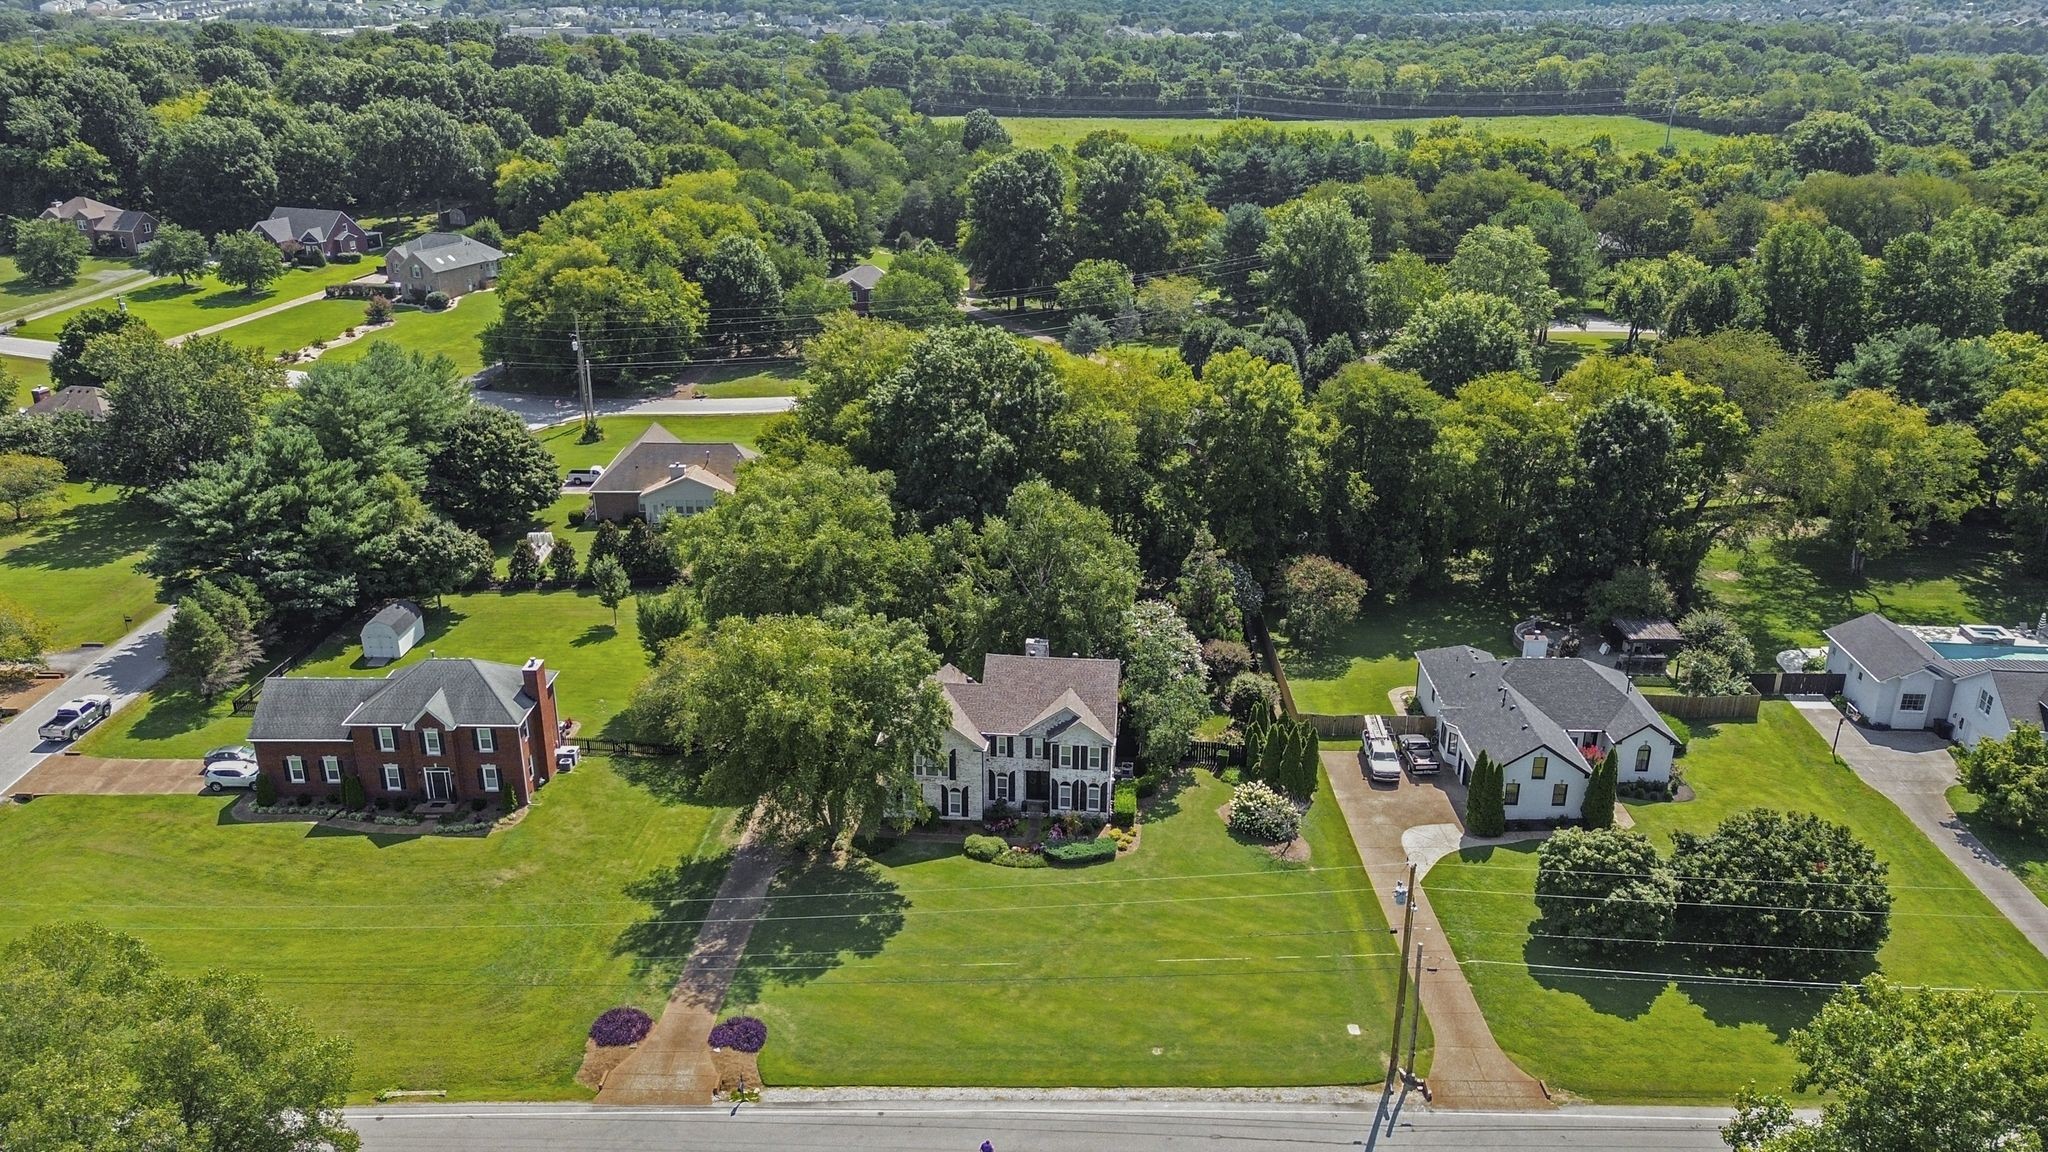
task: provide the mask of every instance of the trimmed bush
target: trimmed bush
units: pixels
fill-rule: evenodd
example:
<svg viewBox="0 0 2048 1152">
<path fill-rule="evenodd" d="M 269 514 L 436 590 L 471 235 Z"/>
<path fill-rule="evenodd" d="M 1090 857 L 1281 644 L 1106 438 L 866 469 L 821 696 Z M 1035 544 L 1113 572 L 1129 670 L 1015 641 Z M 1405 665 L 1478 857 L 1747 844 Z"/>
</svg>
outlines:
<svg viewBox="0 0 2048 1152">
<path fill-rule="evenodd" d="M 1044 856 L 1023 848 L 1012 848 L 995 857 L 991 862 L 996 866 L 1023 869 L 1043 868 L 1049 866 Z"/>
<path fill-rule="evenodd" d="M 1689 725 L 1682 719 L 1660 711 L 1658 716 L 1670 730 L 1672 734 L 1679 742 L 1679 746 L 1675 754 L 1682 755 L 1691 739 Z"/>
<path fill-rule="evenodd" d="M 449 305 L 449 298 L 446 294 L 439 291 L 433 291 L 426 294 L 423 303 L 425 308 L 430 311 L 437 311 L 445 310 Z"/>
<path fill-rule="evenodd" d="M 589 1038 L 600 1047 L 619 1047 L 638 1043 L 649 1033 L 653 1022 L 646 1012 L 636 1007 L 622 1006 L 608 1010 L 599 1016 L 589 1029 Z"/>
<path fill-rule="evenodd" d="M 713 1047 L 757 1054 L 765 1045 L 767 1037 L 767 1027 L 760 1019 L 747 1016 L 736 1016 L 721 1022 L 712 1028 L 709 1035 L 709 1044 Z"/>
<path fill-rule="evenodd" d="M 255 783 L 254 790 L 256 802 L 259 806 L 268 807 L 275 805 L 277 798 L 277 792 L 275 782 L 267 775 L 259 775 Z"/>
<path fill-rule="evenodd" d="M 1228 824 L 1232 832 L 1270 842 L 1292 841 L 1298 833 L 1300 816 L 1291 801 L 1264 783 L 1254 782 L 1239 785 L 1234 791 L 1228 811 Z"/>
<path fill-rule="evenodd" d="M 1093 839 L 1069 840 L 1048 844 L 1043 851 L 1044 858 L 1053 864 L 1074 865 L 1085 865 L 1109 861 L 1115 858 L 1118 846 L 1115 840 L 1105 837 L 1098 837 Z"/>
<path fill-rule="evenodd" d="M 1121 828 L 1128 829 L 1134 825 L 1137 813 L 1138 787 L 1136 781 L 1120 781 L 1115 784 L 1112 801 L 1112 823 Z"/>
<path fill-rule="evenodd" d="M 965 837 L 963 844 L 963 851 L 966 856 L 977 861 L 992 862 L 1001 854 L 1008 852 L 1010 846 L 1001 837 L 974 834 L 970 834 Z"/>
</svg>

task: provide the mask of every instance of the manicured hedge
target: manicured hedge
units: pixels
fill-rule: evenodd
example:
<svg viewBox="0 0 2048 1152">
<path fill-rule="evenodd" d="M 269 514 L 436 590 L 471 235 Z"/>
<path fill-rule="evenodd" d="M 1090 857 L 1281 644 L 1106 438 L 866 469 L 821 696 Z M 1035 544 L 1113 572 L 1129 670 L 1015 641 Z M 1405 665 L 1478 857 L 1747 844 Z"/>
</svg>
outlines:
<svg viewBox="0 0 2048 1152">
<path fill-rule="evenodd" d="M 1117 854 L 1117 846 L 1114 840 L 1104 837 L 1082 840 L 1070 840 L 1047 844 L 1043 850 L 1044 857 L 1055 864 L 1077 865 L 1092 864 L 1113 860 Z"/>
<path fill-rule="evenodd" d="M 984 862 L 991 862 L 1010 849 L 1006 841 L 999 837 L 975 834 L 969 834 L 964 838 L 963 851 L 969 858 Z"/>
<path fill-rule="evenodd" d="M 1112 823 L 1119 827 L 1127 829 L 1134 825 L 1137 812 L 1137 785 L 1132 781 L 1119 781 L 1114 788 L 1112 808 Z"/>
</svg>

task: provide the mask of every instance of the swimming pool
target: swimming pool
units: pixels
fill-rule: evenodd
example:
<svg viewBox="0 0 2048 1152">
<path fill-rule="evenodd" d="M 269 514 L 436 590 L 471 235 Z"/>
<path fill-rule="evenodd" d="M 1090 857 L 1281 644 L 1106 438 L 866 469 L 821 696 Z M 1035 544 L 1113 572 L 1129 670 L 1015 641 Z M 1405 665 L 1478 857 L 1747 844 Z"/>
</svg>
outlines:
<svg viewBox="0 0 2048 1152">
<path fill-rule="evenodd" d="M 1943 658 L 1954 660 L 2000 659 L 2039 659 L 2048 660 L 2048 646 L 2037 647 L 2002 644 L 1976 644 L 1952 641 L 1930 641 L 1929 646 Z"/>
</svg>

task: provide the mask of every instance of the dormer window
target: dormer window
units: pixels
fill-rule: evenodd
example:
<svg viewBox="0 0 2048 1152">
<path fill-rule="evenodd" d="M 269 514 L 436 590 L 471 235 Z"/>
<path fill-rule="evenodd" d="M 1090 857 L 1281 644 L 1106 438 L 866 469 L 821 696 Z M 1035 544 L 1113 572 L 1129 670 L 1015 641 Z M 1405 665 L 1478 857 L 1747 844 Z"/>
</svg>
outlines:
<svg viewBox="0 0 2048 1152">
<path fill-rule="evenodd" d="M 427 754 L 437 756 L 441 754 L 442 748 L 440 730 L 429 728 L 421 731 L 423 749 Z"/>
</svg>

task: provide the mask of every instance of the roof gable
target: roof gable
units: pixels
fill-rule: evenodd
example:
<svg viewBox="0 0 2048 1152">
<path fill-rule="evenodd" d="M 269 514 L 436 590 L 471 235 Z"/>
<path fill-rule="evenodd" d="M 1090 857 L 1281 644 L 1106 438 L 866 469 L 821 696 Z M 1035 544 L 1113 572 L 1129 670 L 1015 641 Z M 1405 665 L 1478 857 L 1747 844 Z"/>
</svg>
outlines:
<svg viewBox="0 0 2048 1152">
<path fill-rule="evenodd" d="M 758 455 L 754 450 L 732 442 L 683 442 L 656 422 L 617 455 L 589 491 L 643 494 L 686 476 L 722 492 L 733 492 L 740 465 Z M 681 467 L 681 474 L 672 474 L 672 465 Z"/>
<path fill-rule="evenodd" d="M 1518 658 L 1503 660 L 1468 644 L 1419 652 L 1417 660 L 1436 692 L 1440 714 L 1459 729 L 1469 746 L 1497 761 L 1510 762 L 1541 747 L 1565 754 L 1579 746 L 1573 732 L 1599 731 L 1613 741 L 1649 728 L 1677 743 L 1668 727 L 1621 673 L 1581 658 Z M 1567 754 L 1567 760 L 1583 772 L 1591 771 L 1580 756 Z"/>
<path fill-rule="evenodd" d="M 1923 639 L 1879 613 L 1870 612 L 1826 630 L 1824 634 L 1829 641 L 1849 655 L 1868 673 L 1882 682 L 1917 672 L 1941 657 Z"/>
<path fill-rule="evenodd" d="M 985 658 L 983 681 L 973 681 L 952 668 L 957 680 L 947 680 L 943 669 L 938 681 L 952 703 L 968 720 L 976 733 L 1013 735 L 1034 729 L 1041 724 L 1079 723 L 1112 744 L 1117 736 L 1117 705 L 1121 665 L 1114 659 L 1043 657 L 991 654 Z"/>
</svg>

